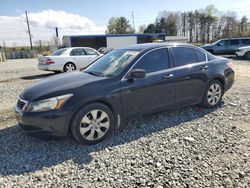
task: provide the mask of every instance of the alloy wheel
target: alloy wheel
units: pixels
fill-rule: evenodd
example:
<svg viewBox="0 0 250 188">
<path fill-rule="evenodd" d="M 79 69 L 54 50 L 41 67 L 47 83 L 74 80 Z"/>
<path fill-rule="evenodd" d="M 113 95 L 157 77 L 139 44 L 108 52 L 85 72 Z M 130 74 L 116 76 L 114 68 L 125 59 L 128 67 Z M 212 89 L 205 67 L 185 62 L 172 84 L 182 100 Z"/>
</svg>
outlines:
<svg viewBox="0 0 250 188">
<path fill-rule="evenodd" d="M 70 63 L 66 65 L 65 68 L 65 72 L 71 72 L 75 70 L 75 66 L 72 64 Z"/>
<path fill-rule="evenodd" d="M 222 94 L 222 90 L 220 85 L 217 83 L 215 83 L 211 85 L 208 90 L 207 95 L 207 102 L 211 105 L 213 106 L 217 104 L 220 100 Z"/>
<path fill-rule="evenodd" d="M 80 130 L 81 135 L 87 140 L 91 141 L 100 139 L 101 138 L 105 135 L 108 130 L 110 126 L 110 122 L 108 114 L 102 110 L 101 110 L 95 109 L 97 110 L 92 110 L 84 115 L 84 116 L 81 121 Z"/>
</svg>

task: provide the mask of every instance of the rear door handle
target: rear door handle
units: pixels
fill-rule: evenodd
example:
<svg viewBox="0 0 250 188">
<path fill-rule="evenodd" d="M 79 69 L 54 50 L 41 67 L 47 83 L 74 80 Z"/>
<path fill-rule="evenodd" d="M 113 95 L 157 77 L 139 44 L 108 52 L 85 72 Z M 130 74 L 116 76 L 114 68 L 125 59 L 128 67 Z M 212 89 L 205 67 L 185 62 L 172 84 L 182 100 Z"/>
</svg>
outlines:
<svg viewBox="0 0 250 188">
<path fill-rule="evenodd" d="M 208 68 L 208 66 L 206 65 L 202 66 L 199 68 L 202 70 L 207 70 Z"/>
<path fill-rule="evenodd" d="M 175 76 L 172 74 L 167 74 L 169 75 L 165 75 L 164 74 L 163 79 L 168 80 L 166 79 L 171 79 Z"/>
</svg>

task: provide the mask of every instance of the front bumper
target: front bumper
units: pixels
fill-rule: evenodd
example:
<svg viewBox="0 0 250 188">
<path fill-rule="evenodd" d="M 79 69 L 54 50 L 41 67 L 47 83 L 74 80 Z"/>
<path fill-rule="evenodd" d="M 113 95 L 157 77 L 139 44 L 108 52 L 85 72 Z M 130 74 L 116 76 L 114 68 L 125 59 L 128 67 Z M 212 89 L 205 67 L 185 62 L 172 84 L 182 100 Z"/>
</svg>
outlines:
<svg viewBox="0 0 250 188">
<path fill-rule="evenodd" d="M 71 116 L 71 114 L 67 112 L 60 111 L 36 112 L 26 112 L 22 111 L 17 108 L 15 110 L 15 116 L 20 126 L 30 135 L 37 137 L 46 139 L 49 138 L 54 138 L 65 137 L 68 135 Z"/>
<path fill-rule="evenodd" d="M 237 57 L 243 57 L 245 53 L 244 51 L 236 51 L 235 53 Z"/>
</svg>

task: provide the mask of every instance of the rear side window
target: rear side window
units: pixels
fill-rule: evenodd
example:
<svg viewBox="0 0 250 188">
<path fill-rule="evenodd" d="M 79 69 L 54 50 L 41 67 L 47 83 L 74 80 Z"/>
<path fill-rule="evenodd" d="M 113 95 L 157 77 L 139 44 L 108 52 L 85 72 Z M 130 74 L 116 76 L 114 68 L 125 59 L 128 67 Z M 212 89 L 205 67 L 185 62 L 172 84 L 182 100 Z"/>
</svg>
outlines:
<svg viewBox="0 0 250 188">
<path fill-rule="evenodd" d="M 250 45 L 250 39 L 242 39 L 242 43 L 246 45 Z"/>
<path fill-rule="evenodd" d="M 239 45 L 239 40 L 237 39 L 232 39 L 234 40 L 230 40 L 230 45 Z"/>
<path fill-rule="evenodd" d="M 176 47 L 172 48 L 175 61 L 176 66 L 181 66 L 193 63 L 196 63 L 197 61 L 197 59 L 195 51 L 193 48 L 181 47 Z"/>
<path fill-rule="evenodd" d="M 134 69 L 142 69 L 146 71 L 146 73 L 149 73 L 159 71 L 166 69 L 170 67 L 169 61 L 169 57 L 168 50 L 166 49 L 160 49 L 150 52 L 143 57 L 134 67 Z"/>
<path fill-rule="evenodd" d="M 206 54 L 199 50 L 195 50 L 197 56 L 198 62 L 202 62 L 206 61 Z"/>
<path fill-rule="evenodd" d="M 86 53 L 84 49 L 73 49 L 70 54 L 72 56 L 81 56 L 86 55 Z"/>
<path fill-rule="evenodd" d="M 58 50 L 53 53 L 52 52 L 52 56 L 59 56 L 63 54 L 67 49 L 62 49 Z"/>
</svg>

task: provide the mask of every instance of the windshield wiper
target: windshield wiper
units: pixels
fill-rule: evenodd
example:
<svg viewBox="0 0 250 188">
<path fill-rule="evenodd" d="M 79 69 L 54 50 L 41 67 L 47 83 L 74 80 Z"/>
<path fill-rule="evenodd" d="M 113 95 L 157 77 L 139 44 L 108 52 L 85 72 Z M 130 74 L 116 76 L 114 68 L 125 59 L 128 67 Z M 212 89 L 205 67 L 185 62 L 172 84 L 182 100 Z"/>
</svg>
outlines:
<svg viewBox="0 0 250 188">
<path fill-rule="evenodd" d="M 95 76 L 102 77 L 103 77 L 103 74 L 100 73 L 95 71 L 84 71 L 84 72 Z"/>
</svg>

